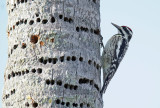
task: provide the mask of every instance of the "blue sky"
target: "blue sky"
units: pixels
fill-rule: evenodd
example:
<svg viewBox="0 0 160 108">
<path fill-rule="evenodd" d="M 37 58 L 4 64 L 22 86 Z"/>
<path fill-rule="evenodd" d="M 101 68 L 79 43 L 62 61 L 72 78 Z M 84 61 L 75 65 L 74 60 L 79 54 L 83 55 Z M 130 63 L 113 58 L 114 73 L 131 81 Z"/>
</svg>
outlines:
<svg viewBox="0 0 160 108">
<path fill-rule="evenodd" d="M 117 32 L 116 28 L 111 25 L 111 22 L 115 23 L 119 25 L 127 25 L 132 29 L 134 34 L 131 40 L 129 48 L 117 72 L 109 85 L 105 95 L 104 96 L 104 108 L 160 108 L 160 67 L 159 69 L 160 63 L 160 32 L 159 34 L 160 28 L 160 0 L 109 0 L 101 0 L 101 28 L 102 34 L 104 38 L 103 42 L 106 43 L 109 38 Z M 5 0 L 0 0 L 0 97 L 1 97 L 3 85 L 3 75 L 7 61 L 7 38 L 6 34 L 7 20 L 7 15 L 5 5 Z M 1 108 L 1 100 L 0 102 L 0 108 Z"/>
</svg>

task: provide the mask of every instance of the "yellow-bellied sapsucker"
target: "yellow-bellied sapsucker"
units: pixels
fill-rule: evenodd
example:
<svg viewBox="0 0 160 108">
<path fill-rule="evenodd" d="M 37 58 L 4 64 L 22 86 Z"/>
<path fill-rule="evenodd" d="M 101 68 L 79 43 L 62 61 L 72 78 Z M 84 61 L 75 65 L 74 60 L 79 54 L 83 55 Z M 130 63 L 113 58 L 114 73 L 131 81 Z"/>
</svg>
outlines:
<svg viewBox="0 0 160 108">
<path fill-rule="evenodd" d="M 128 47 L 130 40 L 132 37 L 133 32 L 132 31 L 129 27 L 125 26 L 119 26 L 115 24 L 112 23 L 112 25 L 116 27 L 118 30 L 118 34 L 115 35 L 110 38 L 109 40 L 106 44 L 103 51 L 101 59 L 102 59 L 103 76 L 103 85 L 101 90 L 100 92 L 102 96 L 103 94 L 103 92 L 104 94 L 110 81 L 114 75 L 117 69 L 125 54 L 128 48 Z"/>
</svg>

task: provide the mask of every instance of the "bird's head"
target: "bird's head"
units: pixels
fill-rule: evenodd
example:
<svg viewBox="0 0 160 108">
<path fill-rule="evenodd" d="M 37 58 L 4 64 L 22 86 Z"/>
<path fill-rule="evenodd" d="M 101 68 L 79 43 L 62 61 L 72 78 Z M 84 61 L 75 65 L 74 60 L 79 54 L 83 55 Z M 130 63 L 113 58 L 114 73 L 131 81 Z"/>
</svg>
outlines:
<svg viewBox="0 0 160 108">
<path fill-rule="evenodd" d="M 113 23 L 110 23 L 118 29 L 118 34 L 122 34 L 122 37 L 123 35 L 126 39 L 127 37 L 128 43 L 132 37 L 133 33 L 131 29 L 129 27 L 125 26 L 119 26 Z"/>
</svg>

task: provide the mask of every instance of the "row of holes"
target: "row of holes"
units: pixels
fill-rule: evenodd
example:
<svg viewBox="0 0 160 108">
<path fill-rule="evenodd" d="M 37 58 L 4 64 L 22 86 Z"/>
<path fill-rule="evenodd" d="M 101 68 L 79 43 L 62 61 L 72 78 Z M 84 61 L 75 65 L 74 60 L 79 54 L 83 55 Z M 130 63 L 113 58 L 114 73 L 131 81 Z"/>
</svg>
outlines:
<svg viewBox="0 0 160 108">
<path fill-rule="evenodd" d="M 59 100 L 61 99 L 56 99 L 58 100 L 55 100 L 56 104 L 60 104 L 64 106 L 70 107 L 71 105 L 74 107 L 78 107 L 83 108 L 84 104 L 85 103 L 79 103 L 81 104 L 76 103 L 72 103 L 72 104 L 70 102 L 66 102 Z M 90 107 L 90 104 L 88 102 L 87 107 Z"/>
<path fill-rule="evenodd" d="M 10 79 L 12 77 L 24 75 L 29 73 L 29 70 L 25 70 L 27 71 L 24 71 L 20 72 L 22 71 L 15 72 L 11 71 L 13 72 L 10 74 L 8 74 L 8 79 Z M 31 69 L 32 74 L 33 73 L 37 73 L 36 72 L 39 74 L 43 73 L 42 72 L 42 69 L 40 68 L 36 69 L 38 70 L 34 69 Z"/>
<path fill-rule="evenodd" d="M 10 94 L 6 94 L 5 97 L 7 99 L 10 97 L 8 96 L 15 94 L 15 89 L 11 90 Z"/>
<path fill-rule="evenodd" d="M 81 31 L 88 32 L 90 31 L 90 33 L 93 33 L 97 35 L 100 35 L 100 30 L 99 29 L 95 29 L 95 30 L 91 28 L 90 30 L 86 27 L 80 26 L 82 27 L 76 27 L 76 31 L 79 32 Z"/>
<path fill-rule="evenodd" d="M 39 57 L 39 62 L 44 64 L 44 65 L 48 63 L 56 64 L 58 62 L 58 58 L 52 58 L 44 59 L 42 56 L 40 59 Z M 67 56 L 66 59 L 68 61 L 72 61 L 70 60 L 75 61 L 77 60 L 77 57 L 75 56 L 69 57 L 71 56 Z M 65 57 L 63 56 L 62 56 L 59 58 L 60 62 L 64 62 L 65 61 Z M 100 65 L 98 64 L 95 63 L 97 62 L 93 62 L 95 68 L 96 67 L 98 69 L 100 69 Z M 79 57 L 79 61 L 82 62 L 83 62 L 83 57 Z M 88 60 L 88 64 L 91 65 L 92 64 L 92 60 Z"/>
<path fill-rule="evenodd" d="M 37 102 L 33 102 L 32 105 L 34 108 L 38 107 L 38 103 Z M 27 102 L 26 101 L 25 106 L 29 107 L 29 103 Z"/>
<path fill-rule="evenodd" d="M 97 84 L 96 83 L 95 85 L 93 80 L 90 80 L 86 78 L 83 78 L 79 79 L 79 84 L 87 84 L 94 85 L 94 86 L 99 92 L 99 88 Z"/>
<path fill-rule="evenodd" d="M 21 3 L 27 3 L 28 0 L 17 0 L 17 5 Z M 12 9 L 11 10 L 12 13 L 14 9 L 15 7 L 16 9 L 16 4 L 14 4 L 14 8 Z M 95 3 L 96 3 L 96 0 L 91 0 Z M 9 3 L 10 2 L 6 3 L 9 4 Z M 33 1 L 35 0 L 31 0 Z M 10 13 L 10 9 L 9 12 Z"/>
<path fill-rule="evenodd" d="M 76 85 L 64 84 L 64 88 L 67 89 L 74 90 L 72 89 L 77 90 L 78 88 L 78 86 Z M 47 79 L 46 82 L 47 85 L 54 85 L 55 83 L 55 80 L 51 80 Z M 59 79 L 56 83 L 58 86 L 62 86 L 62 81 L 60 80 Z"/>
</svg>

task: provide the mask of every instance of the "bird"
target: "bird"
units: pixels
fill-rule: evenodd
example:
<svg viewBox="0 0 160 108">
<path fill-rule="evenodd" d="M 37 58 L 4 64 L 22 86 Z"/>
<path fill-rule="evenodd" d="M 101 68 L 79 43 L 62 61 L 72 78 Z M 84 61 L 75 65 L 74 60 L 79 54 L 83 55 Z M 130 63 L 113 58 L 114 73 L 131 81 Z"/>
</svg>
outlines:
<svg viewBox="0 0 160 108">
<path fill-rule="evenodd" d="M 116 24 L 112 23 L 111 24 L 118 29 L 118 34 L 113 35 L 107 42 L 104 48 L 102 53 L 101 60 L 103 71 L 103 85 L 101 90 L 100 91 L 101 97 L 105 92 L 109 83 L 113 77 L 117 70 L 119 66 L 119 65 L 123 58 L 128 48 L 130 40 L 131 40 L 133 33 L 131 29 L 129 27 L 125 26 L 120 26 Z"/>
</svg>

